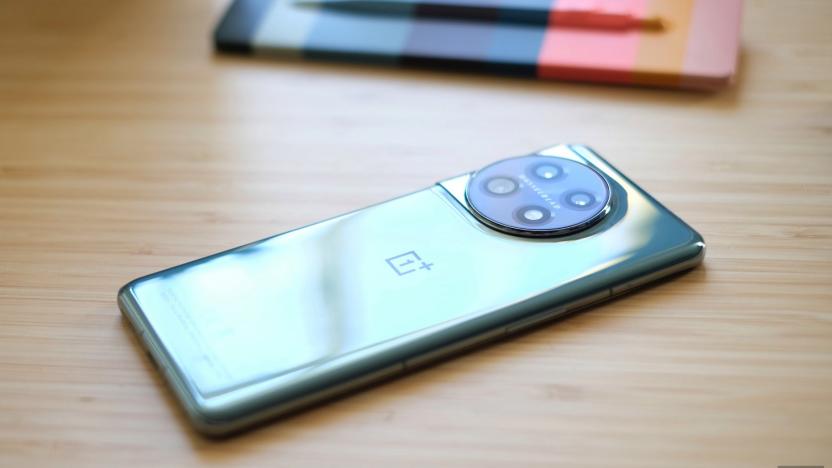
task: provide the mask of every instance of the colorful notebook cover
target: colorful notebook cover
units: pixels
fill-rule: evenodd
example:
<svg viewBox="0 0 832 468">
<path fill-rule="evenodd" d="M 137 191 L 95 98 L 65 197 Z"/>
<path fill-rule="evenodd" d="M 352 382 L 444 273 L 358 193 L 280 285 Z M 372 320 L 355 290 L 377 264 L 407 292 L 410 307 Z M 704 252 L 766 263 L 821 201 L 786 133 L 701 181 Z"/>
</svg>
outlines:
<svg viewBox="0 0 832 468">
<path fill-rule="evenodd" d="M 716 90 L 731 82 L 736 72 L 739 49 L 742 0 L 625 0 L 639 15 L 660 17 L 667 26 L 661 31 L 588 29 L 558 26 L 554 18 L 546 27 L 499 21 L 499 4 L 522 4 L 546 8 L 571 0 L 481 0 L 495 4 L 498 13 L 495 21 L 467 21 L 420 17 L 418 10 L 406 16 L 367 15 L 299 5 L 290 0 L 236 0 L 231 4 L 215 31 L 216 48 L 223 51 L 298 55 L 307 58 L 404 65 L 435 66 L 443 68 L 460 68 L 541 78 Z"/>
</svg>

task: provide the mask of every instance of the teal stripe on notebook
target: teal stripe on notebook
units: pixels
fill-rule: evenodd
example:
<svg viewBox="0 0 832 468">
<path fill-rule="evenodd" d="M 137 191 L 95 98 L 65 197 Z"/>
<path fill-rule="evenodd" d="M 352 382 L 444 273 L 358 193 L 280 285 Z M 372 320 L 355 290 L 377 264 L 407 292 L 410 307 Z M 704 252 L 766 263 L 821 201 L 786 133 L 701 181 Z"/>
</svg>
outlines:
<svg viewBox="0 0 832 468">
<path fill-rule="evenodd" d="M 409 16 L 392 16 L 366 15 L 328 10 L 319 10 L 319 14 L 304 44 L 304 55 L 311 58 L 321 58 L 394 64 L 398 63 L 410 34 L 413 21 Z"/>
<path fill-rule="evenodd" d="M 253 46 L 256 51 L 289 54 L 322 59 L 390 64 L 444 65 L 467 68 L 480 68 L 494 72 L 504 72 L 533 76 L 544 32 L 543 28 L 513 23 L 489 22 L 466 22 L 419 18 L 415 16 L 397 16 L 363 15 L 340 11 L 326 10 L 314 7 L 297 7 L 292 0 L 274 0 L 273 5 L 267 10 L 254 33 Z M 525 2 L 549 2 L 552 0 L 518 0 Z M 492 0 L 495 7 L 499 7 L 498 0 Z M 499 0 L 506 3 L 517 0 Z"/>
<path fill-rule="evenodd" d="M 265 14 L 263 19 L 259 24 L 253 36 L 253 45 L 256 51 L 273 52 L 295 55 L 302 55 L 309 33 L 317 21 L 320 14 L 319 9 L 312 7 L 301 9 L 294 7 L 291 0 L 275 0 Z"/>
<path fill-rule="evenodd" d="M 499 17 L 500 27 L 495 29 L 487 55 L 488 69 L 498 73 L 506 73 L 525 76 L 535 76 L 537 72 L 537 65 L 546 30 L 542 28 L 504 21 L 505 12 L 501 12 Z M 554 6 L 554 0 L 502 0 L 501 5 L 528 8 L 538 8 L 542 9 Z"/>
<path fill-rule="evenodd" d="M 547 8 L 554 1 L 550 0 L 489 0 L 486 5 L 495 7 L 495 21 L 445 21 L 417 17 L 413 27 L 413 32 L 404 52 L 404 63 L 409 64 L 428 65 L 441 63 L 447 66 L 526 76 L 535 76 L 538 58 L 545 33 L 545 28 L 529 24 L 521 24 L 514 21 L 500 20 L 506 12 L 505 7 Z M 484 0 L 472 0 L 480 3 Z"/>
</svg>

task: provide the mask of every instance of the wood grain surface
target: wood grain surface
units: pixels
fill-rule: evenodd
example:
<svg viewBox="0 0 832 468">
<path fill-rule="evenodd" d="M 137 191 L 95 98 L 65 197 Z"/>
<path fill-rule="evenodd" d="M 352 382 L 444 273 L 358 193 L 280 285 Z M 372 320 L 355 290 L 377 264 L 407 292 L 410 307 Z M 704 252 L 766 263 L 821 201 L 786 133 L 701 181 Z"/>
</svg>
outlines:
<svg viewBox="0 0 832 468">
<path fill-rule="evenodd" d="M 152 0 L 0 1 L 0 466 L 97 466 L 451 466 L 766 467 L 832 464 L 832 29 L 830 0 L 748 0 L 744 22 L 742 73 L 735 88 L 715 94 L 595 86 L 437 72 L 279 61 L 215 55 L 208 38 L 225 2 Z M 589 143 L 704 234 L 710 248 L 703 268 L 547 327 L 276 422 L 227 441 L 206 440 L 195 434 L 120 315 L 114 299 L 118 287 L 132 278 L 278 232 L 402 194 L 506 156 L 524 153 L 559 142 Z"/>
</svg>

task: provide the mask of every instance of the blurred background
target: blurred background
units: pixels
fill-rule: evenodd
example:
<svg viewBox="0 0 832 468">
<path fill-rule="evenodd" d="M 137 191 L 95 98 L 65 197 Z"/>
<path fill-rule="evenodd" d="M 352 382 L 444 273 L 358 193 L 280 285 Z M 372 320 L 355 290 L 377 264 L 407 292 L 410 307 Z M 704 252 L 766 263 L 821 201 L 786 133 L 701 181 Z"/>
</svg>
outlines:
<svg viewBox="0 0 832 468">
<path fill-rule="evenodd" d="M 215 54 L 210 35 L 229 2 L 193 0 L 0 1 L 0 375 L 0 465 L 193 465 L 207 463 L 362 466 L 401 463 L 412 465 L 741 466 L 832 464 L 832 371 L 832 294 L 832 29 L 832 2 L 825 0 L 747 0 L 744 15 L 738 83 L 720 92 L 707 93 L 547 81 L 428 70 L 401 69 Z M 705 267 L 642 294 L 627 297 L 558 324 L 277 423 L 231 441 L 213 443 L 196 437 L 121 319 L 114 299 L 118 287 L 134 277 L 403 194 L 499 159 L 570 141 L 589 144 L 702 233 L 710 244 Z"/>
</svg>

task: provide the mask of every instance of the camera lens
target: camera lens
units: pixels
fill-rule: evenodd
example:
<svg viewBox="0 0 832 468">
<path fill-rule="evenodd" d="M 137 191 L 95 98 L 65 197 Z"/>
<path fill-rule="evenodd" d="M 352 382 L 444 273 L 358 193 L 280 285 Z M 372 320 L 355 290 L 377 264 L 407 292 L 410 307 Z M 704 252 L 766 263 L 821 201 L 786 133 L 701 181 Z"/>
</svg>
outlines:
<svg viewBox="0 0 832 468">
<path fill-rule="evenodd" d="M 549 221 L 551 215 L 551 211 L 545 207 L 534 205 L 529 205 L 521 208 L 516 211 L 515 216 L 521 223 L 533 225 L 543 224 Z"/>
<path fill-rule="evenodd" d="M 611 194 L 610 187 L 602 174 L 583 159 L 533 154 L 533 155 L 510 158 L 485 166 L 471 175 L 465 188 L 465 202 L 472 214 L 488 227 L 513 235 L 529 237 L 551 237 L 570 234 L 584 229 L 610 212 Z"/>
<path fill-rule="evenodd" d="M 595 198 L 590 192 L 580 191 L 575 191 L 569 192 L 564 196 L 564 200 L 567 205 L 572 208 L 582 210 L 589 209 L 593 207 L 595 203 Z"/>
<path fill-rule="evenodd" d="M 563 171 L 561 167 L 554 164 L 546 163 L 535 166 L 533 170 L 534 175 L 541 179 L 549 181 L 557 178 L 562 175 Z"/>
<path fill-rule="evenodd" d="M 513 179 L 506 177 L 495 177 L 486 181 L 484 185 L 486 190 L 493 195 L 500 195 L 498 196 L 508 195 L 516 191 L 519 185 Z"/>
</svg>

